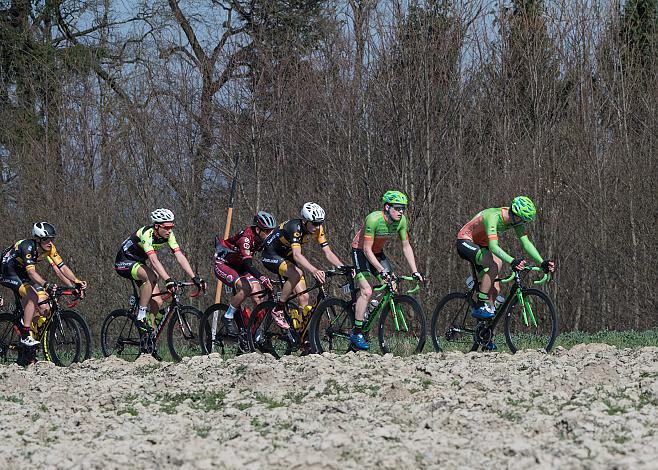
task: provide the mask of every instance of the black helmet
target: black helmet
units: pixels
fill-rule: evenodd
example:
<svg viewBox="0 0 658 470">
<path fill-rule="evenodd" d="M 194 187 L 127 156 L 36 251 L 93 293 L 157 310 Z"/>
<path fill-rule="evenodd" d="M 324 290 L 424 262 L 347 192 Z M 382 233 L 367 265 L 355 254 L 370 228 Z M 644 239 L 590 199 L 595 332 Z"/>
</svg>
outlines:
<svg viewBox="0 0 658 470">
<path fill-rule="evenodd" d="M 264 211 L 260 211 L 254 216 L 253 225 L 265 230 L 272 230 L 276 228 L 277 224 L 276 219 L 270 214 Z"/>
<path fill-rule="evenodd" d="M 34 237 L 41 238 L 53 238 L 56 236 L 56 232 L 55 227 L 51 224 L 47 222 L 38 222 L 33 225 L 32 233 Z"/>
</svg>

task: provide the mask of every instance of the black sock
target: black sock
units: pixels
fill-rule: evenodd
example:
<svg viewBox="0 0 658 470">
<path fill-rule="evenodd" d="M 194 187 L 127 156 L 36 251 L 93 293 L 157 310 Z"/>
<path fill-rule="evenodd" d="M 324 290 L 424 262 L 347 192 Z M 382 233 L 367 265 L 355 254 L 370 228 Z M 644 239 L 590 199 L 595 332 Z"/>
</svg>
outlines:
<svg viewBox="0 0 658 470">
<path fill-rule="evenodd" d="M 353 333 L 356 334 L 360 334 L 362 333 L 363 321 L 359 320 L 355 320 L 354 324 Z"/>
</svg>

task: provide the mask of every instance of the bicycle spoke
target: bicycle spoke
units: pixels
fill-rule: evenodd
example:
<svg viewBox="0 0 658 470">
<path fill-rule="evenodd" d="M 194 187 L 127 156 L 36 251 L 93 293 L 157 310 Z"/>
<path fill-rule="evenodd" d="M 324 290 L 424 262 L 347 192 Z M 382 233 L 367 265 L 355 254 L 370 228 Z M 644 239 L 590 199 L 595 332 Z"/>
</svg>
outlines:
<svg viewBox="0 0 658 470">
<path fill-rule="evenodd" d="M 505 314 L 505 335 L 511 352 L 526 349 L 542 349 L 548 352 L 552 349 L 557 333 L 557 315 L 554 305 L 548 296 L 541 291 L 534 289 L 527 289 L 521 295 L 522 301 L 517 300 L 510 304 Z"/>
<path fill-rule="evenodd" d="M 432 319 L 432 325 L 431 330 L 433 343 L 436 351 L 457 351 L 466 352 L 474 350 L 476 346 L 474 338 L 477 322 L 470 314 L 471 310 L 471 306 L 468 300 L 468 295 L 464 293 L 452 293 L 441 299 L 434 312 Z"/>
</svg>

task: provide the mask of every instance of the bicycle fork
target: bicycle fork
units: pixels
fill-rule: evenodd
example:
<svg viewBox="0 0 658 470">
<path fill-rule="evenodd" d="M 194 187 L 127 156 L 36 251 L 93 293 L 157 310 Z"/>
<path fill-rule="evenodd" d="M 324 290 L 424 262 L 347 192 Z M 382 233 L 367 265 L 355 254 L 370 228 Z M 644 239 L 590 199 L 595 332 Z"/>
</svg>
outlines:
<svg viewBox="0 0 658 470">
<path fill-rule="evenodd" d="M 409 331 L 402 309 L 397 307 L 394 301 L 392 297 L 389 302 L 391 312 L 393 313 L 394 326 L 396 331 L 401 331 L 400 324 L 402 327 L 402 331 L 406 332 Z"/>
<path fill-rule="evenodd" d="M 536 327 L 537 325 L 536 319 L 533 312 L 529 301 L 523 297 L 521 289 L 518 289 L 516 293 L 518 303 L 521 305 L 522 315 L 525 326 L 529 326 L 528 318 L 533 327 Z"/>
</svg>

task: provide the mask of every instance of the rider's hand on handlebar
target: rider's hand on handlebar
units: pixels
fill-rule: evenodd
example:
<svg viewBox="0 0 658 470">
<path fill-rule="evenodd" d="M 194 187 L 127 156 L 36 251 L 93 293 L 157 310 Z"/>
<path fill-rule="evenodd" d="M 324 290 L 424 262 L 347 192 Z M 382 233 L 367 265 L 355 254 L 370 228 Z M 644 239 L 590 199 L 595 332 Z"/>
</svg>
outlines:
<svg viewBox="0 0 658 470">
<path fill-rule="evenodd" d="M 198 276 L 193 276 L 192 281 L 199 290 L 205 292 L 207 287 L 207 284 L 205 280 Z"/>
<path fill-rule="evenodd" d="M 172 293 L 175 289 L 176 285 L 176 281 L 171 278 L 167 278 L 169 279 L 165 280 L 165 285 L 167 290 Z"/>
<path fill-rule="evenodd" d="M 260 283 L 263 288 L 269 291 L 273 291 L 273 286 L 271 281 L 267 276 L 263 275 L 258 278 Z"/>
<path fill-rule="evenodd" d="M 424 276 L 419 272 L 415 272 L 411 275 L 419 282 L 424 282 L 425 280 Z"/>
<path fill-rule="evenodd" d="M 52 283 L 44 283 L 43 287 L 46 293 L 51 297 L 53 297 L 56 291 L 58 286 L 56 284 Z"/>
<path fill-rule="evenodd" d="M 551 260 L 544 260 L 540 265 L 545 274 L 552 273 L 555 271 L 555 262 Z"/>
<path fill-rule="evenodd" d="M 514 258 L 511 262 L 512 269 L 517 272 L 523 270 L 526 266 L 526 260 L 517 258 Z"/>
<path fill-rule="evenodd" d="M 379 275 L 383 282 L 389 284 L 391 283 L 393 279 L 392 274 L 388 271 L 384 270 L 380 272 Z"/>
<path fill-rule="evenodd" d="M 313 277 L 319 282 L 322 283 L 326 282 L 325 281 L 325 272 L 321 270 L 316 270 L 312 272 Z"/>
</svg>

